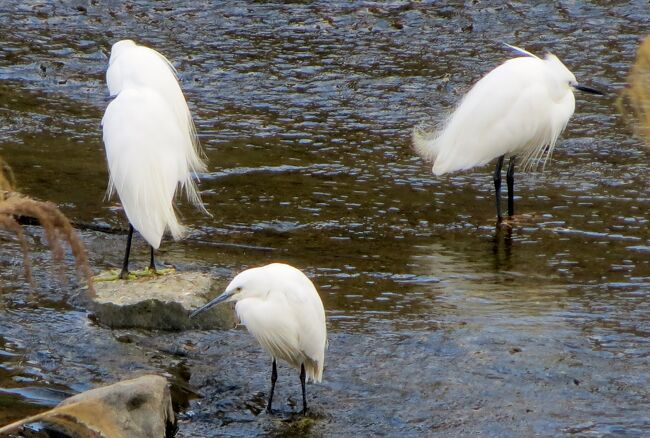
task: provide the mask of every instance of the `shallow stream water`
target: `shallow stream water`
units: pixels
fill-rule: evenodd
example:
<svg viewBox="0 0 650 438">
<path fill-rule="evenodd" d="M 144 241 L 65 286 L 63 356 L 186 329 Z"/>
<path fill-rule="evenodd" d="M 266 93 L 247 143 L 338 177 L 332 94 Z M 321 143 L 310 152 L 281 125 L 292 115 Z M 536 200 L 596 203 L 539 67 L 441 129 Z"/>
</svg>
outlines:
<svg viewBox="0 0 650 438">
<path fill-rule="evenodd" d="M 376 2 L 149 2 L 49 1 L 0 4 L 0 154 L 13 168 L 22 192 L 58 203 L 72 220 L 125 230 L 125 217 L 115 202 L 103 199 L 107 180 L 100 124 L 107 96 L 104 78 L 111 43 L 129 37 L 163 52 L 177 68 L 209 161 L 209 172 L 201 176 L 200 190 L 212 218 L 182 206 L 183 221 L 193 229 L 186 242 L 164 241 L 158 260 L 186 269 L 211 271 L 227 280 L 242 269 L 273 261 L 286 261 L 305 271 L 316 283 L 326 308 L 330 341 L 323 384 L 307 386 L 311 415 L 301 419 L 298 374 L 281 364 L 276 395 L 277 416 L 262 413 L 269 387 L 270 360 L 244 329 L 172 333 L 107 329 L 94 323 L 83 310 L 67 305 L 77 286 L 71 269 L 58 276 L 39 227 L 27 227 L 37 286 L 32 294 L 22 272 L 19 246 L 9 234 L 0 233 L 0 424 L 49 408 L 71 394 L 145 372 L 166 372 L 174 382 L 180 437 L 239 436 L 647 436 L 650 432 L 650 258 L 648 153 L 617 114 L 615 103 L 640 41 L 650 29 L 648 2 Z M 522 46 L 535 53 L 554 52 L 582 82 L 607 91 L 606 98 L 577 94 L 576 111 L 544 172 L 516 174 L 516 208 L 529 216 L 509 230 L 495 228 L 491 165 L 437 179 L 410 148 L 410 131 L 418 122 L 441 119 L 477 78 L 513 55 L 500 42 Z M 94 271 L 120 266 L 125 235 L 82 231 Z M 135 265 L 147 263 L 147 247 L 138 239 L 133 252 Z"/>
</svg>

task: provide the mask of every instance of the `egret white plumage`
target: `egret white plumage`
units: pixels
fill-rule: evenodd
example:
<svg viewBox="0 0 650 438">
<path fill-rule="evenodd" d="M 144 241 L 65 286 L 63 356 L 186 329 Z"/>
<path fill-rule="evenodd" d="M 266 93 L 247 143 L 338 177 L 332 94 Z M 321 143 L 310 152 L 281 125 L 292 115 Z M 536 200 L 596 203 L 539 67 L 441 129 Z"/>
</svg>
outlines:
<svg viewBox="0 0 650 438">
<path fill-rule="evenodd" d="M 102 119 L 103 135 L 110 176 L 108 191 L 109 198 L 116 190 L 129 221 L 129 234 L 120 278 L 128 277 L 128 263 L 133 230 L 137 230 L 151 246 L 150 269 L 155 270 L 154 250 L 158 249 L 165 229 L 169 230 L 175 240 L 181 238 L 185 228 L 178 222 L 172 200 L 179 184 L 185 191 L 189 200 L 206 214 L 192 176 L 206 169 L 189 109 L 177 79 L 175 69 L 165 57 L 153 49 L 139 45 L 130 40 L 121 40 L 112 46 L 106 78 L 111 100 Z"/>
<path fill-rule="evenodd" d="M 235 309 L 240 321 L 272 357 L 271 388 L 266 411 L 271 412 L 273 395 L 277 376 L 276 359 L 284 360 L 291 366 L 300 370 L 300 377 L 303 401 L 303 414 L 307 409 L 305 386 L 306 378 L 317 383 L 322 380 L 325 350 L 327 342 L 324 307 L 315 286 L 301 271 L 287 264 L 275 263 L 246 270 L 236 275 L 222 294 L 190 314 L 190 318 L 222 302 L 236 302 Z"/>
<path fill-rule="evenodd" d="M 535 165 L 540 161 L 545 164 L 552 153 L 556 142 L 574 112 L 575 106 L 573 89 L 603 95 L 600 91 L 578 84 L 574 75 L 555 55 L 548 54 L 542 59 L 522 49 L 507 45 L 522 55 L 504 62 L 479 80 L 462 99 L 439 131 L 429 131 L 416 127 L 413 133 L 413 141 L 416 152 L 433 163 L 433 173 L 437 176 L 485 164 L 498 157 L 494 180 L 498 221 L 502 221 L 501 206 L 501 171 L 505 157 L 510 157 L 507 173 L 508 199 L 508 215 L 514 216 L 514 176 L 515 156 L 523 155 L 524 170 Z"/>
</svg>

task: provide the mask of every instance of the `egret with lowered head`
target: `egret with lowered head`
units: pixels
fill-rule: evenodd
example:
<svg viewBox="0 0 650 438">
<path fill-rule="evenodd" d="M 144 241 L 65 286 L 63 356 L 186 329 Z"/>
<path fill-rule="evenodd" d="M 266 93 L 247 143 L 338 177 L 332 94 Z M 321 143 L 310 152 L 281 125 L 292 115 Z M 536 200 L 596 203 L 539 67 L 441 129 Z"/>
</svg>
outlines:
<svg viewBox="0 0 650 438">
<path fill-rule="evenodd" d="M 327 343 L 324 307 L 315 286 L 301 271 L 287 264 L 275 263 L 243 271 L 233 279 L 222 294 L 190 314 L 190 318 L 222 302 L 236 302 L 235 310 L 240 321 L 272 357 L 271 388 L 266 411 L 272 413 L 272 401 L 277 375 L 276 359 L 284 360 L 293 367 L 300 370 L 300 378 L 303 402 L 303 415 L 307 410 L 305 384 L 307 379 L 319 383 L 322 379 L 325 350 Z"/>
<path fill-rule="evenodd" d="M 462 99 L 440 130 L 427 130 L 417 126 L 413 133 L 413 142 L 417 154 L 433 163 L 433 173 L 437 176 L 486 164 L 494 158 L 498 158 L 494 179 L 498 222 L 502 221 L 501 204 L 501 170 L 506 156 L 510 156 L 507 173 L 508 199 L 508 216 L 514 216 L 514 173 L 516 156 L 521 155 L 524 170 L 529 167 L 533 167 L 541 160 L 544 165 L 552 153 L 556 142 L 575 110 L 574 90 L 603 95 L 600 91 L 578 84 L 574 75 L 555 55 L 548 54 L 542 59 L 522 49 L 507 45 L 523 56 L 508 60 L 479 80 Z"/>
<path fill-rule="evenodd" d="M 117 191 L 129 222 L 129 232 L 120 278 L 128 278 L 128 263 L 133 231 L 137 230 L 151 246 L 150 270 L 155 271 L 154 250 L 158 248 L 165 230 L 169 230 L 174 239 L 182 238 L 185 229 L 179 222 L 174 211 L 173 198 L 179 184 L 185 191 L 189 200 L 206 214 L 192 176 L 206 169 L 189 109 L 178 82 L 174 68 L 166 58 L 155 50 L 137 44 L 130 40 L 121 40 L 112 46 L 107 75 L 107 83 L 112 100 L 107 107 L 102 121 L 103 135 L 110 176 L 109 180 L 108 197 Z"/>
</svg>

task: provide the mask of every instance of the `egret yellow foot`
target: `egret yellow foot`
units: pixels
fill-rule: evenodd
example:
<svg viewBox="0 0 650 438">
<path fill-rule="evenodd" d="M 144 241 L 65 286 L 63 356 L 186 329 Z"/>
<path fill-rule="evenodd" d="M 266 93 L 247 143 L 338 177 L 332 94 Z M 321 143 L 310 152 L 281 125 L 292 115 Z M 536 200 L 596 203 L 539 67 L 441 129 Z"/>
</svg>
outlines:
<svg viewBox="0 0 650 438">
<path fill-rule="evenodd" d="M 165 275 L 171 273 L 176 272 L 176 268 L 168 268 L 153 270 L 147 268 L 143 270 L 133 271 L 129 271 L 126 281 L 133 280 L 140 278 L 152 277 Z M 120 269 L 114 269 L 105 271 L 93 277 L 93 282 L 111 281 L 115 281 L 120 280 Z"/>
</svg>

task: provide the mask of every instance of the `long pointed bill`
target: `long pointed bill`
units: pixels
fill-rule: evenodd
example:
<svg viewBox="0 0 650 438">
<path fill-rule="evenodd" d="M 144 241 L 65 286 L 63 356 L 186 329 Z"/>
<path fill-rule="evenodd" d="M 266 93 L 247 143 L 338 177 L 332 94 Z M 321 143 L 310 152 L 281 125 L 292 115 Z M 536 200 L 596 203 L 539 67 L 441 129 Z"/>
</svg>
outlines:
<svg viewBox="0 0 650 438">
<path fill-rule="evenodd" d="M 193 311 L 188 317 L 192 318 L 201 313 L 227 300 L 232 296 L 232 292 L 225 292 L 220 295 L 206 304 L 199 308 Z"/>
<path fill-rule="evenodd" d="M 573 87 L 577 90 L 585 92 L 602 96 L 604 96 L 604 93 L 596 89 L 589 87 L 581 85 L 576 85 Z"/>
</svg>

